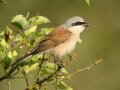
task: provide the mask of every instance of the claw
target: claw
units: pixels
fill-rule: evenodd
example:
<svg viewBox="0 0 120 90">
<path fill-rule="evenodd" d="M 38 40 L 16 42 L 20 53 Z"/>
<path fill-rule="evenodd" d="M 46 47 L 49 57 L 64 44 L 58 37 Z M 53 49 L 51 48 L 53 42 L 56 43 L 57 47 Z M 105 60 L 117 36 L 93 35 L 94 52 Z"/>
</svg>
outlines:
<svg viewBox="0 0 120 90">
<path fill-rule="evenodd" d="M 59 59 L 55 59 L 55 63 L 60 67 L 66 67 L 68 65 L 66 63 Z"/>
<path fill-rule="evenodd" d="M 76 56 L 76 55 L 73 51 L 72 53 L 68 54 L 70 59 L 71 60 L 75 60 Z"/>
</svg>

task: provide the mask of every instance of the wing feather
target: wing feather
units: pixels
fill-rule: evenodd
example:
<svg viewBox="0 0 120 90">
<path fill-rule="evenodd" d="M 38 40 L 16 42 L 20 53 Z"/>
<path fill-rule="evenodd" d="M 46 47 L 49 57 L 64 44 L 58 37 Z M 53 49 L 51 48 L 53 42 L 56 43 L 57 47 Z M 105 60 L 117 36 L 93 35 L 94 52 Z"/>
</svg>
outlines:
<svg viewBox="0 0 120 90">
<path fill-rule="evenodd" d="M 33 50 L 32 49 L 30 53 L 35 54 L 49 49 L 57 46 L 63 43 L 67 40 L 68 40 L 71 35 L 72 32 L 69 31 L 61 27 L 57 27 L 59 28 L 56 28 L 49 34 L 40 42 L 38 46 L 36 46 Z"/>
</svg>

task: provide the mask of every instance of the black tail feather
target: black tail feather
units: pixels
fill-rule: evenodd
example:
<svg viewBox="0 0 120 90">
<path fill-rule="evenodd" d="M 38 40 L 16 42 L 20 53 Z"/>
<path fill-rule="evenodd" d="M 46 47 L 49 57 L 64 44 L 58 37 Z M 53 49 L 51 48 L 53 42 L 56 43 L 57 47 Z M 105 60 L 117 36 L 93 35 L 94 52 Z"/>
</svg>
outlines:
<svg viewBox="0 0 120 90">
<path fill-rule="evenodd" d="M 30 55 L 31 57 L 31 54 L 26 54 L 26 55 L 16 60 L 11 66 L 14 67 L 15 66 L 22 61 L 26 60 Z"/>
</svg>

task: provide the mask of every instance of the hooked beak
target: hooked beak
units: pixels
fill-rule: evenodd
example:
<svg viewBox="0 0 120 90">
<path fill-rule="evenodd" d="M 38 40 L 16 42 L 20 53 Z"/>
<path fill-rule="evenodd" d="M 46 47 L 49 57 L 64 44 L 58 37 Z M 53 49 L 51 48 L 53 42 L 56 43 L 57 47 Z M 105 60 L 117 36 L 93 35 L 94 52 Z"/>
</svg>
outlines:
<svg viewBox="0 0 120 90">
<path fill-rule="evenodd" d="M 85 22 L 84 25 L 85 27 L 89 27 L 91 25 Z"/>
</svg>

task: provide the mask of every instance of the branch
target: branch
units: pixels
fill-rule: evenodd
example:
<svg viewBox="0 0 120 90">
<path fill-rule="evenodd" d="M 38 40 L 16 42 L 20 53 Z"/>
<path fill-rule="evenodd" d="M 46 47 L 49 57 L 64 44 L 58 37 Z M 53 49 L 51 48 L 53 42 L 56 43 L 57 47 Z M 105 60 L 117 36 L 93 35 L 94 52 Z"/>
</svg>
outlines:
<svg viewBox="0 0 120 90">
<path fill-rule="evenodd" d="M 19 77 L 10 77 L 10 79 L 24 79 L 26 77 L 22 76 L 17 76 Z M 36 76 L 25 76 L 28 78 L 36 78 Z"/>
<path fill-rule="evenodd" d="M 52 74 L 48 76 L 49 77 L 42 79 L 44 80 L 40 80 L 39 82 L 35 82 L 41 86 L 42 84 L 50 78 L 54 76 L 62 67 L 58 65 L 58 69 Z"/>
<path fill-rule="evenodd" d="M 24 70 L 22 68 L 22 73 L 24 76 L 24 78 L 26 82 L 27 88 L 29 85 L 28 81 L 27 76 Z"/>
<path fill-rule="evenodd" d="M 10 81 L 9 78 L 7 82 L 8 86 L 8 90 L 11 90 L 10 83 Z"/>
<path fill-rule="evenodd" d="M 0 77 L 0 81 L 4 80 L 5 79 L 12 77 L 11 76 L 18 66 L 18 63 L 25 59 L 26 58 L 30 56 L 31 55 L 27 54 L 26 55 L 20 58 L 15 60 L 15 61 L 12 65 L 12 66 L 8 72 L 6 72 L 6 74 Z"/>
<path fill-rule="evenodd" d="M 39 77 L 42 67 L 44 60 L 45 62 L 44 56 L 45 58 L 45 54 L 43 52 L 43 58 L 42 56 L 41 63 L 39 65 L 39 69 L 37 73 L 37 81 L 41 80 L 40 79 Z M 40 61 L 39 60 L 39 62 L 40 62 Z"/>
<path fill-rule="evenodd" d="M 96 61 L 92 64 L 84 68 L 80 69 L 79 69 L 75 72 L 70 75 L 70 77 L 71 77 L 85 70 L 89 70 L 98 64 L 102 61 L 104 60 L 102 59 L 100 59 Z"/>
<path fill-rule="evenodd" d="M 65 80 L 69 78 L 74 76 L 74 75 L 78 74 L 83 71 L 92 69 L 94 67 L 98 64 L 102 62 L 104 60 L 102 59 L 98 59 L 100 60 L 96 60 L 95 62 L 88 66 L 84 68 L 80 69 L 79 69 L 75 72 L 74 72 L 67 77 L 65 78 L 60 79 L 62 78 L 59 79 L 61 80 Z M 44 86 L 49 85 L 55 83 L 56 81 L 55 80 L 53 81 L 42 85 L 46 85 Z"/>
</svg>

